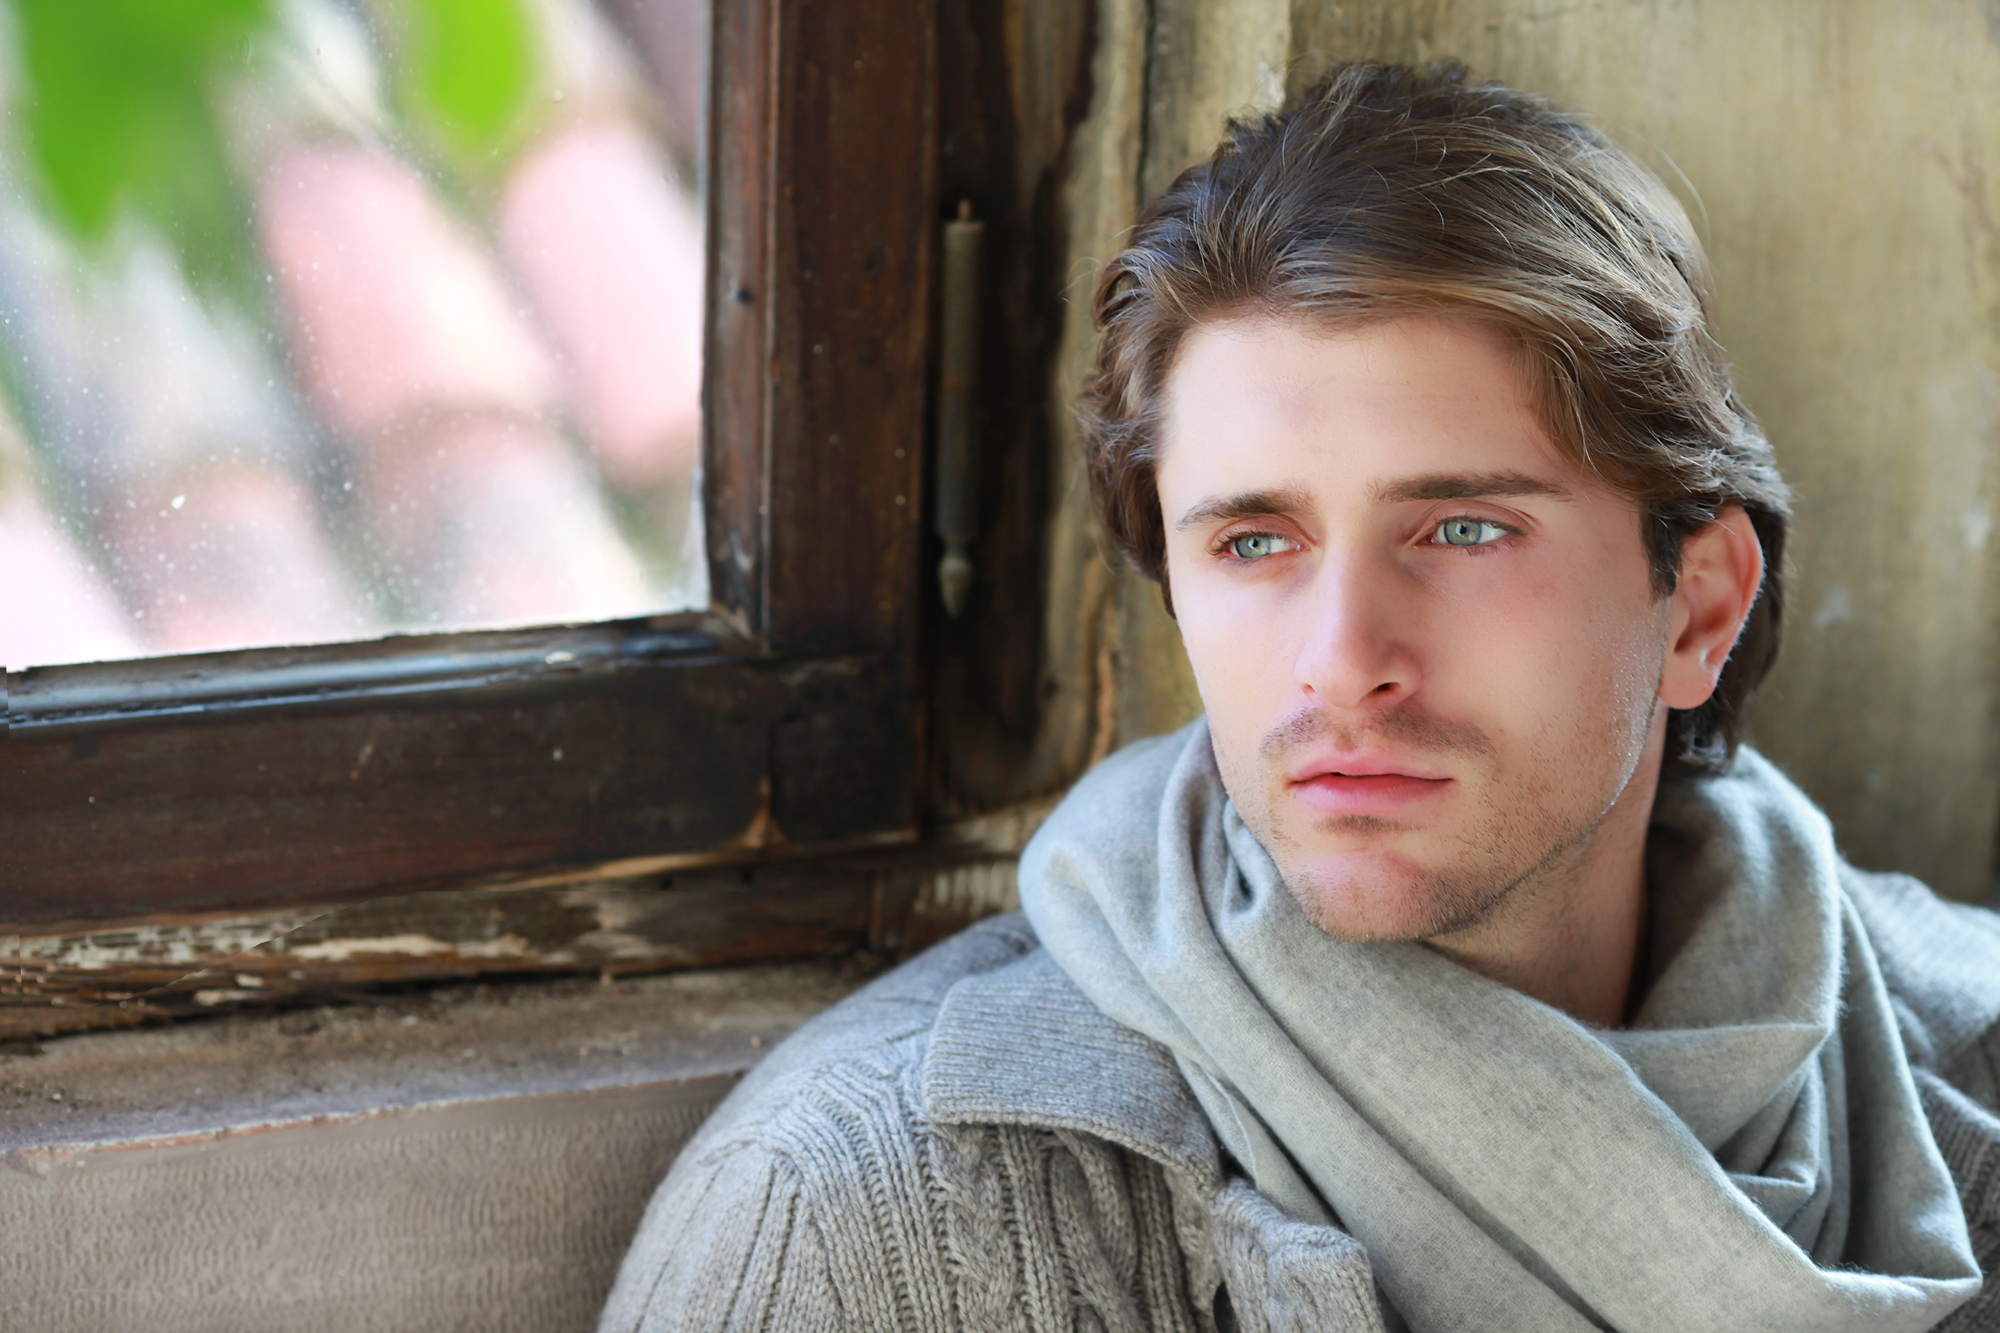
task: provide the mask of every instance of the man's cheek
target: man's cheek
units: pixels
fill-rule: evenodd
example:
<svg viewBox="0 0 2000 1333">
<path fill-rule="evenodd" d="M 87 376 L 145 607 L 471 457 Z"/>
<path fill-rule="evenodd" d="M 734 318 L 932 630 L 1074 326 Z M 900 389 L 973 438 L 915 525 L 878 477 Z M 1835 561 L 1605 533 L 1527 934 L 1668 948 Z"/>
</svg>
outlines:
<svg viewBox="0 0 2000 1333">
<path fill-rule="evenodd" d="M 1183 611 L 1182 637 L 1212 729 L 1251 730 L 1257 735 L 1277 718 L 1285 703 L 1289 661 L 1282 644 L 1275 641 L 1268 618 L 1216 614 L 1221 609 L 1207 604 L 1196 616 Z"/>
</svg>

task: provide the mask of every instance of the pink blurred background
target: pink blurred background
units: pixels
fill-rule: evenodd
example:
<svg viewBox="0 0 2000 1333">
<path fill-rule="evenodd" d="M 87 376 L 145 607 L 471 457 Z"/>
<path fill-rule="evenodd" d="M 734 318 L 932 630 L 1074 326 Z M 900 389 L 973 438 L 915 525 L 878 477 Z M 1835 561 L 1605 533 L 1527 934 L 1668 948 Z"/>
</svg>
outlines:
<svg viewBox="0 0 2000 1333">
<path fill-rule="evenodd" d="M 190 290 L 158 243 L 134 233 L 109 260 L 76 256 L 19 199 L 0 208 L 0 292 L 20 400 L 0 420 L 0 662 L 8 667 L 359 638 L 389 633 L 605 620 L 706 604 L 698 508 L 703 228 L 693 181 L 702 67 L 698 0 L 592 5 L 586 0 L 536 0 L 544 53 L 533 133 L 486 189 L 456 188 L 429 175 L 369 86 L 381 78 L 370 35 L 332 0 L 311 0 L 257 96 L 252 126 L 237 138 L 269 308 L 253 318 Z"/>
</svg>

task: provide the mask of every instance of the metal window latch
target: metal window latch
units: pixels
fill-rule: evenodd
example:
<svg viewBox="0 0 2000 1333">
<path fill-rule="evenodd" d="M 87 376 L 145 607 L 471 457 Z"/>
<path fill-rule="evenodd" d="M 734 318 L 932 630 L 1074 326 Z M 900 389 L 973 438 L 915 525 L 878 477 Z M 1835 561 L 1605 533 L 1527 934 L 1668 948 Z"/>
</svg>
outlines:
<svg viewBox="0 0 2000 1333">
<path fill-rule="evenodd" d="M 944 225 L 940 374 L 938 403 L 935 529 L 946 549 L 937 569 L 941 596 L 948 615 L 959 618 L 968 603 L 975 570 L 968 549 L 976 534 L 978 503 L 976 439 L 977 344 L 980 258 L 984 224 L 973 219 L 970 201 L 961 200 L 957 217 Z"/>
</svg>

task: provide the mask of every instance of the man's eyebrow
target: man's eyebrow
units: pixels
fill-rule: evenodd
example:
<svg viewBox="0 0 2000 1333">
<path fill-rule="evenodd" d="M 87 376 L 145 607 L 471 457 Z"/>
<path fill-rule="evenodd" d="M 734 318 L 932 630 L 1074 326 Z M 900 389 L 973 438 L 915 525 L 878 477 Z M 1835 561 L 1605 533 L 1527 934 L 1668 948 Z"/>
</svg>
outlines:
<svg viewBox="0 0 2000 1333">
<path fill-rule="evenodd" d="M 1269 490 L 1245 492 L 1233 495 L 1207 497 L 1186 510 L 1175 524 L 1176 531 L 1183 531 L 1191 527 L 1245 518 L 1294 513 L 1310 508 L 1310 497 L 1302 490 L 1294 488 L 1278 488 Z"/>
<path fill-rule="evenodd" d="M 1512 471 L 1490 473 L 1432 474 L 1379 485 L 1374 490 L 1373 499 L 1385 502 L 1466 499 L 1539 495 L 1565 500 L 1574 498 L 1569 489 L 1552 480 Z"/>
</svg>

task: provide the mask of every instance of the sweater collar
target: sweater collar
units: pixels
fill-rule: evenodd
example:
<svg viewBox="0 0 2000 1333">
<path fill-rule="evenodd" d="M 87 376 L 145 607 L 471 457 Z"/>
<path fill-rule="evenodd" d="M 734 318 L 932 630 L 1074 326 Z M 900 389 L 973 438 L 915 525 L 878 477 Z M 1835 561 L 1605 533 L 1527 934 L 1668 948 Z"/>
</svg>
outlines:
<svg viewBox="0 0 2000 1333">
<path fill-rule="evenodd" d="M 1039 946 L 1001 967 L 969 976 L 949 989 L 933 1026 L 920 1080 L 924 1117 L 936 1124 L 1004 1124 L 1083 1132 L 1105 1139 L 1204 1182 L 1220 1181 L 1219 1151 L 1213 1131 L 1165 1048 L 1103 1014 Z"/>
</svg>

